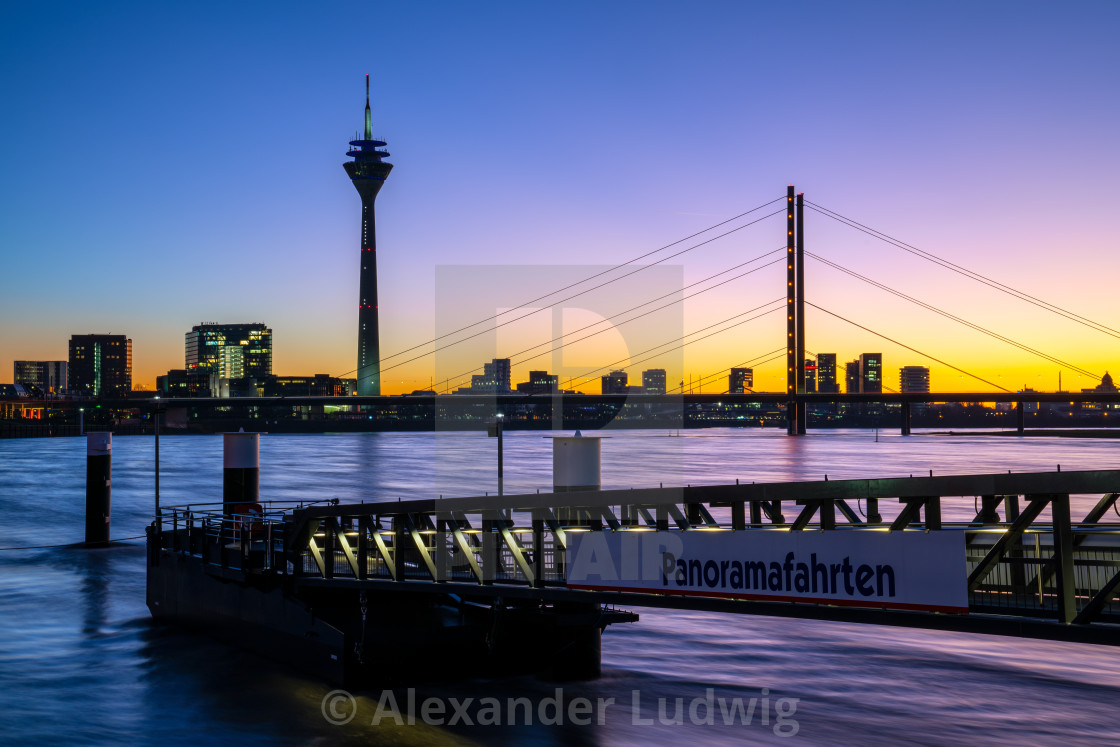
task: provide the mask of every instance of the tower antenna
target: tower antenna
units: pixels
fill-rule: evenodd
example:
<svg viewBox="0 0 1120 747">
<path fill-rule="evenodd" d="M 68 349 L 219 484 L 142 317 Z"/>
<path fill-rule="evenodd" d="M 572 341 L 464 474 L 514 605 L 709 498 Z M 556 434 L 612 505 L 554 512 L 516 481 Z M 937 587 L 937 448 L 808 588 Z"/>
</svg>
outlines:
<svg viewBox="0 0 1120 747">
<path fill-rule="evenodd" d="M 372 135 L 371 112 L 369 100 L 369 76 L 368 72 L 365 76 L 366 80 L 366 99 L 364 127 L 364 139 L 367 141 L 373 140 Z"/>
</svg>

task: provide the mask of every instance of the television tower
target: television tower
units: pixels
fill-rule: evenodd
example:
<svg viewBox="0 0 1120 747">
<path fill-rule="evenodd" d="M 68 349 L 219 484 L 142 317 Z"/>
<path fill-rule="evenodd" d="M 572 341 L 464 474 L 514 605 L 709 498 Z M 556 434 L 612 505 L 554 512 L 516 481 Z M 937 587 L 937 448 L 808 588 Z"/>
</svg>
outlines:
<svg viewBox="0 0 1120 747">
<path fill-rule="evenodd" d="M 393 165 L 382 160 L 391 154 L 381 149 L 388 143 L 373 139 L 369 98 L 369 75 L 366 73 L 366 101 L 363 138 L 350 141 L 351 148 L 346 154 L 354 159 L 343 164 L 361 199 L 362 209 L 359 322 L 358 338 L 357 393 L 362 396 L 380 396 L 380 369 L 375 225 L 374 202 Z"/>
</svg>

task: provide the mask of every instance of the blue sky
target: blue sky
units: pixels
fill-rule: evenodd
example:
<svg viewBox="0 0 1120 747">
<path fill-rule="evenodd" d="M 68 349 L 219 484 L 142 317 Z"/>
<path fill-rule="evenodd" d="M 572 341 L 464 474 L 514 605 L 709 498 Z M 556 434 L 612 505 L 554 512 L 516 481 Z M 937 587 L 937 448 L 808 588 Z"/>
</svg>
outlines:
<svg viewBox="0 0 1120 747">
<path fill-rule="evenodd" d="M 183 365 L 183 333 L 202 321 L 265 321 L 274 328 L 276 372 L 345 374 L 355 367 L 359 202 L 341 167 L 349 138 L 362 125 L 363 74 L 372 74 L 375 132 L 388 141 L 395 169 L 377 201 L 383 355 L 426 341 L 438 326 L 435 274 L 446 265 L 603 265 L 627 260 L 777 197 L 791 181 L 812 200 L 965 266 L 1114 327 L 1120 157 L 1116 3 L 752 3 L 748 2 L 292 3 L 10 3 L 0 8 L 0 93 L 7 114 L 0 123 L 0 256 L 5 280 L 0 298 L 0 381 L 10 380 L 12 359 L 64 358 L 70 333 L 125 332 L 134 339 L 135 381 L 151 387 L 157 374 Z M 984 289 L 812 214 L 806 233 L 810 250 L 1095 372 L 1117 365 L 1117 338 L 1090 331 Z M 937 357 L 1023 385 L 1056 379 L 1057 367 L 937 319 L 822 266 L 808 266 L 809 293 L 817 302 Z M 809 347 L 850 359 L 865 351 L 884 351 L 885 367 L 931 364 L 935 388 L 970 388 L 922 357 L 820 315 L 809 317 Z M 780 316 L 685 349 L 680 375 L 705 374 L 782 345 Z M 776 218 L 678 259 L 686 284 L 782 245 L 782 220 Z M 685 304 L 680 315 L 688 331 L 782 294 L 780 267 Z M 385 388 L 409 391 L 439 376 L 429 359 L 400 369 Z M 759 373 L 763 388 L 780 388 L 781 362 Z M 478 360 L 508 351 L 478 348 Z"/>
</svg>

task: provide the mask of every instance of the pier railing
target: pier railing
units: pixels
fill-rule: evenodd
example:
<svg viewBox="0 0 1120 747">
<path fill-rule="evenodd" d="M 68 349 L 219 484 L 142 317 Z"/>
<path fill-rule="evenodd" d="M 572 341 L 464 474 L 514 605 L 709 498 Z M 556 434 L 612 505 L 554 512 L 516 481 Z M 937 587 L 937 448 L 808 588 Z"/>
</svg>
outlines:
<svg viewBox="0 0 1120 747">
<path fill-rule="evenodd" d="M 807 482 L 579 492 L 276 508 L 261 517 L 229 515 L 213 510 L 172 509 L 155 525 L 158 548 L 198 556 L 217 574 L 274 574 L 297 584 L 355 586 L 411 582 L 433 584 L 432 592 L 468 585 L 558 591 L 566 589 L 566 549 L 572 534 L 584 532 L 743 532 L 745 544 L 758 532 L 839 532 L 964 533 L 969 612 L 1046 619 L 1073 624 L 1120 623 L 1120 523 L 1110 520 L 1120 496 L 1120 470 Z M 1071 494 L 1074 506 L 1093 504 L 1078 521 L 1071 520 Z M 943 513 L 972 516 L 971 520 L 942 521 Z M 596 593 L 571 589 L 572 596 Z"/>
</svg>

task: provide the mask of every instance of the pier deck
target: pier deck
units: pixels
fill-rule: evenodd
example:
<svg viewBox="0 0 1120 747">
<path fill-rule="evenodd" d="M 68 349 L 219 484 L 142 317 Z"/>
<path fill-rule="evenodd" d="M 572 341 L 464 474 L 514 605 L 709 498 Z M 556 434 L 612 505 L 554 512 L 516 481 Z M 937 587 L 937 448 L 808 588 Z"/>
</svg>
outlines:
<svg viewBox="0 0 1120 747">
<path fill-rule="evenodd" d="M 242 583 L 276 582 L 295 592 L 352 591 L 370 595 L 439 595 L 478 605 L 577 605 L 580 610 L 599 609 L 601 626 L 637 617 L 603 605 L 643 606 L 841 620 L 1120 644 L 1120 523 L 1111 520 L 1120 491 L 1120 471 L 1090 471 L 729 485 L 416 500 L 343 505 L 317 504 L 269 514 L 253 525 L 205 508 L 170 508 L 153 527 L 152 562 L 175 555 L 196 557 L 209 576 Z M 1077 521 L 1071 518 L 1071 495 L 1094 495 L 1093 508 Z M 942 521 L 943 511 L 960 514 L 963 506 L 976 509 L 972 521 Z"/>
</svg>

